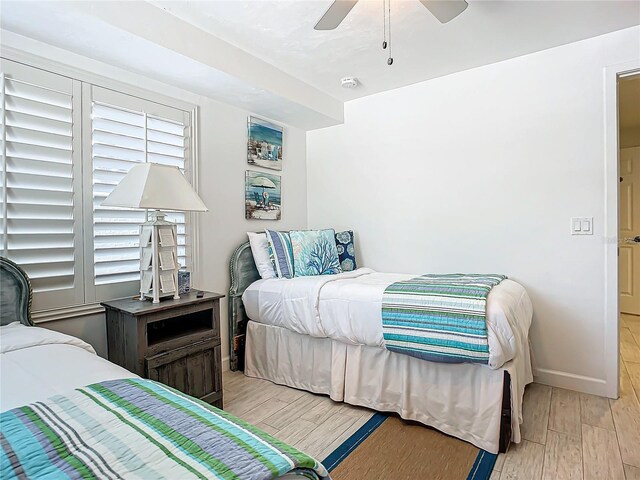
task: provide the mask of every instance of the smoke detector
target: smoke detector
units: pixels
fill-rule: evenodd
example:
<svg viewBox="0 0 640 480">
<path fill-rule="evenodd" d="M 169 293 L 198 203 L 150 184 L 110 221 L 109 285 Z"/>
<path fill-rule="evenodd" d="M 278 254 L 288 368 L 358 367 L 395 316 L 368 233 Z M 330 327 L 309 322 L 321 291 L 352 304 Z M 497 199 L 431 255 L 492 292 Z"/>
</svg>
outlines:
<svg viewBox="0 0 640 480">
<path fill-rule="evenodd" d="M 357 87 L 359 83 L 358 79 L 355 77 L 345 77 L 341 79 L 341 85 L 343 88 L 347 88 L 349 89 Z"/>
</svg>

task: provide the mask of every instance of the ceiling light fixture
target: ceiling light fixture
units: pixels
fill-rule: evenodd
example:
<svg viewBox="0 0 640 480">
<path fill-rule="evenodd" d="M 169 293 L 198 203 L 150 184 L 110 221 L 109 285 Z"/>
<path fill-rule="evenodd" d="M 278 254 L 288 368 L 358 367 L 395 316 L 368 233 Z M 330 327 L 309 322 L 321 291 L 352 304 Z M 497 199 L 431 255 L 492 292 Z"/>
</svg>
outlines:
<svg viewBox="0 0 640 480">
<path fill-rule="evenodd" d="M 419 0 L 422 5 L 436 18 L 442 23 L 447 23 L 459 15 L 467 8 L 468 4 L 466 0 Z M 316 30 L 333 30 L 342 22 L 359 0 L 335 0 L 313 28 Z M 391 49 L 391 0 L 383 0 L 383 39 L 382 48 L 386 50 L 388 46 L 389 55 L 387 61 L 387 65 L 393 65 L 393 60 Z"/>
</svg>

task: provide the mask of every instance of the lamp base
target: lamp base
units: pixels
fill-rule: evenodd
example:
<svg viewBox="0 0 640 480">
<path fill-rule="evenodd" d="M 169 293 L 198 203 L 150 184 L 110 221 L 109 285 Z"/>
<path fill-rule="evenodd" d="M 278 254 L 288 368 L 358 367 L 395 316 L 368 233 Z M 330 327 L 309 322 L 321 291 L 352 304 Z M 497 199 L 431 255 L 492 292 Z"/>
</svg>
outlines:
<svg viewBox="0 0 640 480">
<path fill-rule="evenodd" d="M 147 213 L 147 221 L 140 226 L 140 276 L 141 280 L 140 291 L 140 300 L 152 299 L 152 303 L 159 303 L 161 298 L 171 296 L 176 300 L 180 298 L 178 290 L 178 271 L 180 267 L 177 261 L 177 232 L 175 223 L 166 220 L 166 214 L 158 209 Z"/>
</svg>

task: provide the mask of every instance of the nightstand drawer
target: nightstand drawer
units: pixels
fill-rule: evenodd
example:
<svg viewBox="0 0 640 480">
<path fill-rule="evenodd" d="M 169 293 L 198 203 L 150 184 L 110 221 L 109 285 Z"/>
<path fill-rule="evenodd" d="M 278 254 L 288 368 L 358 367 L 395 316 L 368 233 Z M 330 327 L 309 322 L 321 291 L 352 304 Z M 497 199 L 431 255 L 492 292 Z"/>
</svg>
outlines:
<svg viewBox="0 0 640 480">
<path fill-rule="evenodd" d="M 155 380 L 210 403 L 222 404 L 221 350 L 220 344 L 207 340 L 150 357 L 146 359 L 146 373 L 149 379 Z"/>
</svg>

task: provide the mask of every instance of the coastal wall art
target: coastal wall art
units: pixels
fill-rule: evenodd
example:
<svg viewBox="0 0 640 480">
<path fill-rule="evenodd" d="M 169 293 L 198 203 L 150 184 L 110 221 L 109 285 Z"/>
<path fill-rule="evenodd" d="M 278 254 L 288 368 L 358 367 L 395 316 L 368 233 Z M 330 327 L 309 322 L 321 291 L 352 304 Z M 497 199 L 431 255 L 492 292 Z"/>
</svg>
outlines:
<svg viewBox="0 0 640 480">
<path fill-rule="evenodd" d="M 248 116 L 248 131 L 247 158 L 248 164 L 275 170 L 282 170 L 283 148 L 283 128 L 279 126 L 253 116 Z"/>
<path fill-rule="evenodd" d="M 275 220 L 280 220 L 281 216 L 281 176 L 262 172 L 247 170 L 245 178 L 245 219 Z"/>
</svg>

